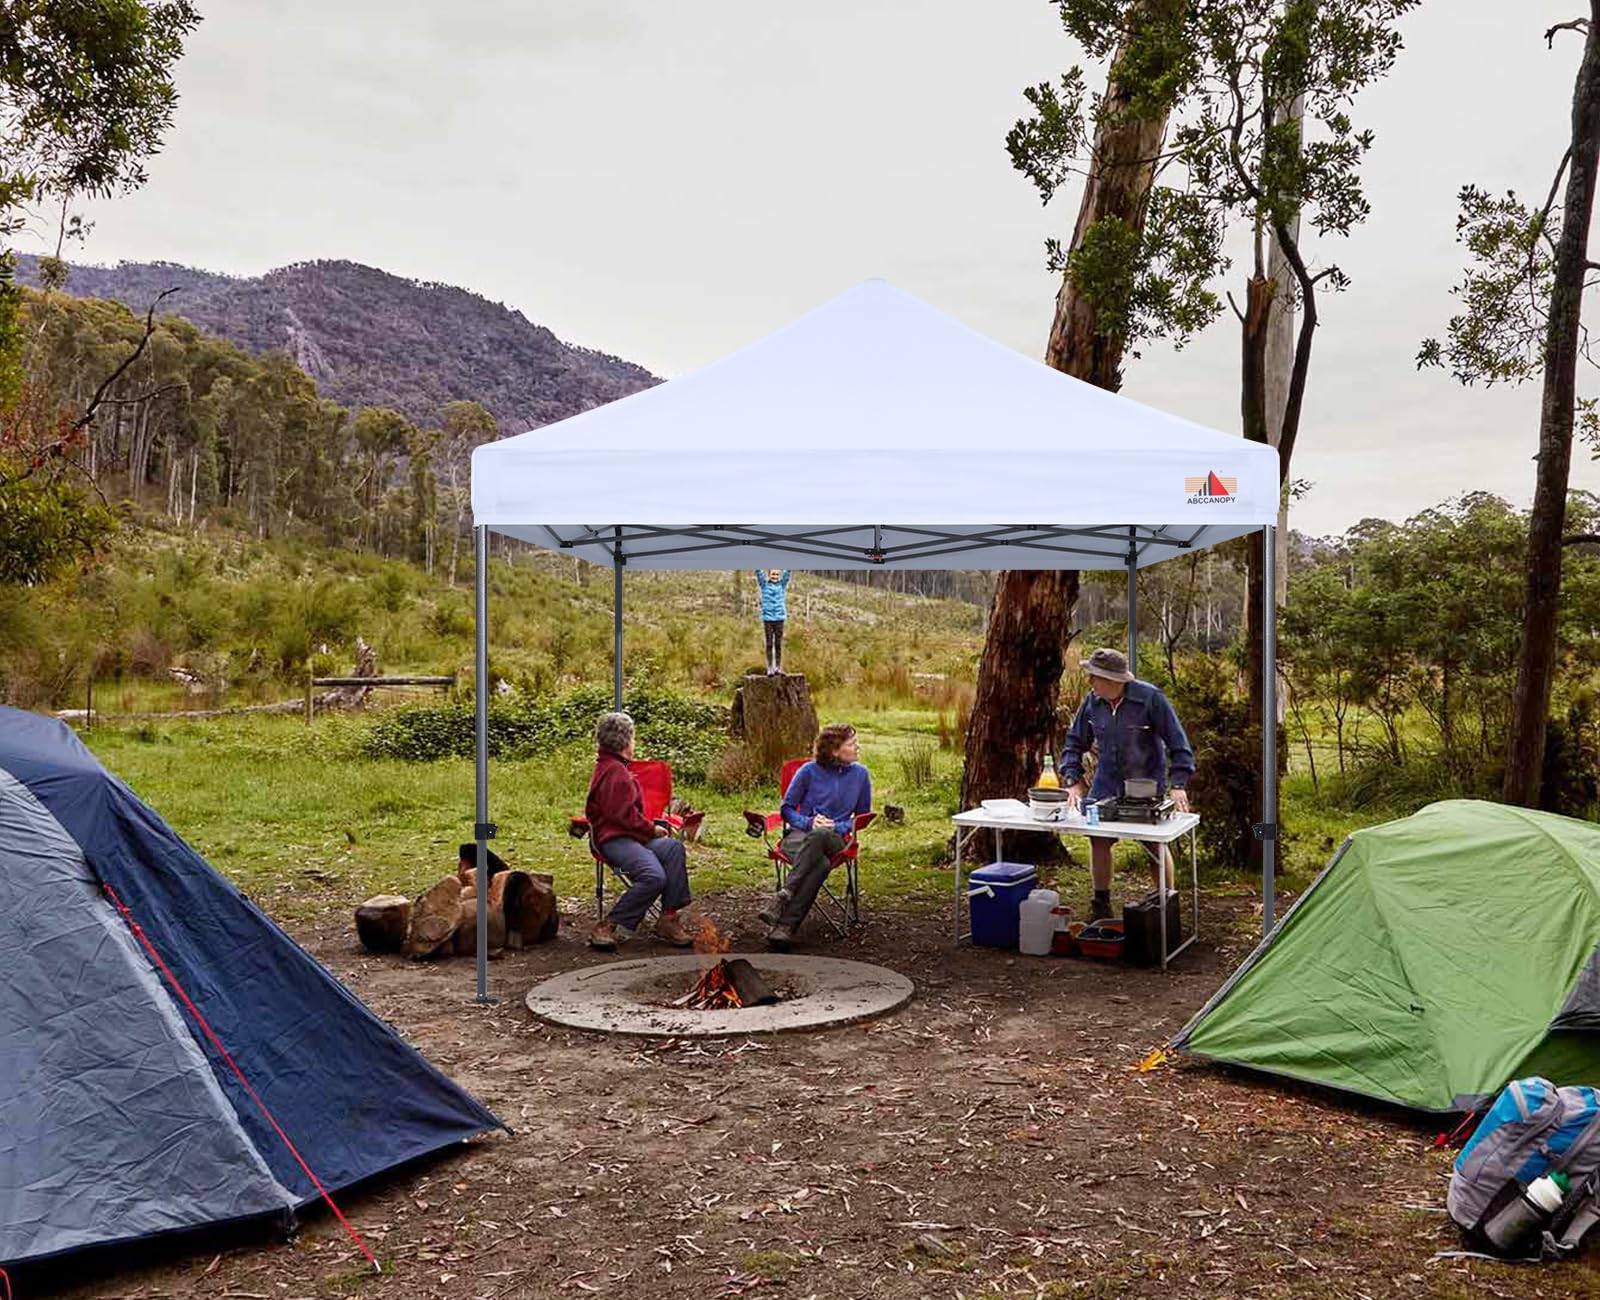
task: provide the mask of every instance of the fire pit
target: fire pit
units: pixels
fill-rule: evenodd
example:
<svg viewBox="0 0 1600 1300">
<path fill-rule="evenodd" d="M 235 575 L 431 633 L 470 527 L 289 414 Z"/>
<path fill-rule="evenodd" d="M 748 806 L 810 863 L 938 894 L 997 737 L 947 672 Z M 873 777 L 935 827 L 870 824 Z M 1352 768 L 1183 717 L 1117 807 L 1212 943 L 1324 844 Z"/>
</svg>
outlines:
<svg viewBox="0 0 1600 1300">
<path fill-rule="evenodd" d="M 744 954 L 673 956 L 611 963 L 570 972 L 536 985 L 525 998 L 529 1009 L 539 1019 L 573 1028 L 655 1037 L 727 1037 L 834 1027 L 882 1015 L 901 1007 L 913 993 L 911 981 L 893 971 L 864 963 L 798 954 L 748 953 Z"/>
</svg>

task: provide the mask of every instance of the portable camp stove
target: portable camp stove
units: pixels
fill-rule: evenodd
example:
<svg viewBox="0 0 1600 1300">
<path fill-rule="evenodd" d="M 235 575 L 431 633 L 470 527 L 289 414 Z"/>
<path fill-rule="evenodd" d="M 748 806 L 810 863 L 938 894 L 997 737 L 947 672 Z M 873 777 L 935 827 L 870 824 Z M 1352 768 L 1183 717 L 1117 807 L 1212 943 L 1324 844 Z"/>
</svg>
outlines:
<svg viewBox="0 0 1600 1300">
<path fill-rule="evenodd" d="M 1098 801 L 1101 822 L 1147 823 L 1152 824 L 1168 819 L 1176 810 L 1173 801 L 1166 796 L 1111 796 Z"/>
<path fill-rule="evenodd" d="M 1124 782 L 1124 790 L 1121 796 L 1113 796 L 1097 801 L 1101 821 L 1154 824 L 1169 818 L 1176 810 L 1172 799 L 1158 793 L 1157 782 L 1146 779 L 1129 779 Z"/>
</svg>

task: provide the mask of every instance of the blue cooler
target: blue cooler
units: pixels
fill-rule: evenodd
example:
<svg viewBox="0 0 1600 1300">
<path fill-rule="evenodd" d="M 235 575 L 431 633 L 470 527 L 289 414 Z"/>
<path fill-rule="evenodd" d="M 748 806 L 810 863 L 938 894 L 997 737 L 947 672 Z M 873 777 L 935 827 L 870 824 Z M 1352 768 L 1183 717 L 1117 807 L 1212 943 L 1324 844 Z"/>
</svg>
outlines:
<svg viewBox="0 0 1600 1300">
<path fill-rule="evenodd" d="M 1014 950 L 1019 946 L 1019 906 L 1037 883 L 1036 868 L 1030 864 L 995 862 L 971 872 L 968 878 L 968 894 L 972 944 Z"/>
</svg>

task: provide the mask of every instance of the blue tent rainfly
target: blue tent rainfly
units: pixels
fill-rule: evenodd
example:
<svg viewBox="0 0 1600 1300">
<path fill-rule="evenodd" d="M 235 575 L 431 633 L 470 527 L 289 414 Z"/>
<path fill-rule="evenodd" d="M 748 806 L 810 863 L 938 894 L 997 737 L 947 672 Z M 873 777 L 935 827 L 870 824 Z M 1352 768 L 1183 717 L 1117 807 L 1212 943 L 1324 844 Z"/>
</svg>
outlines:
<svg viewBox="0 0 1600 1300">
<path fill-rule="evenodd" d="M 330 1193 L 497 1126 L 495 1116 L 421 1057 L 170 829 L 59 722 L 0 707 L 0 946 L 8 967 L 0 988 L 0 1264 L 19 1264 L 104 1245 L 265 1216 L 287 1220 L 320 1196 L 288 1141 Z M 262 1100 L 258 1107 L 218 1049 L 220 1043 Z"/>
</svg>

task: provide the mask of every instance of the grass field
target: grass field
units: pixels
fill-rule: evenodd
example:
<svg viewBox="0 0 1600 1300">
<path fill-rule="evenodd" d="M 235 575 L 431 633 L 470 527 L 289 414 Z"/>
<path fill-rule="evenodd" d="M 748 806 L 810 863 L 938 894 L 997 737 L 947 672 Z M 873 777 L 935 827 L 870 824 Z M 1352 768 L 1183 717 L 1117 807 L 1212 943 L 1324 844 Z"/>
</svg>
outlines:
<svg viewBox="0 0 1600 1300">
<path fill-rule="evenodd" d="M 84 738 L 105 763 L 231 879 L 282 919 L 299 919 L 380 892 L 417 893 L 453 866 L 458 844 L 471 836 L 473 767 L 466 759 L 418 763 L 365 759 L 355 752 L 365 721 L 346 717 L 320 718 L 311 729 L 293 717 L 249 716 L 97 727 Z M 959 755 L 937 746 L 938 710 L 908 706 L 853 709 L 845 699 L 824 703 L 824 715 L 853 718 L 861 731 L 864 760 L 873 772 L 876 802 L 905 808 L 905 824 L 893 827 L 880 819 L 864 839 L 864 885 L 874 897 L 903 903 L 944 906 L 951 880 L 942 863 L 958 793 Z M 574 746 L 547 758 L 491 765 L 491 815 L 501 828 L 496 850 L 520 868 L 553 872 L 562 897 L 592 896 L 592 868 L 585 843 L 567 835 L 567 818 L 582 807 L 593 755 L 587 747 Z M 742 808 L 775 808 L 777 788 L 725 795 L 703 786 L 681 786 L 678 792 L 708 812 L 705 838 L 691 849 L 696 891 L 765 887 L 770 879 L 759 843 L 745 835 Z M 1322 809 L 1305 778 L 1291 774 L 1285 785 L 1283 888 L 1302 888 L 1359 818 Z M 1226 893 L 1252 893 L 1259 883 L 1244 872 L 1212 872 L 1207 887 Z"/>
</svg>

